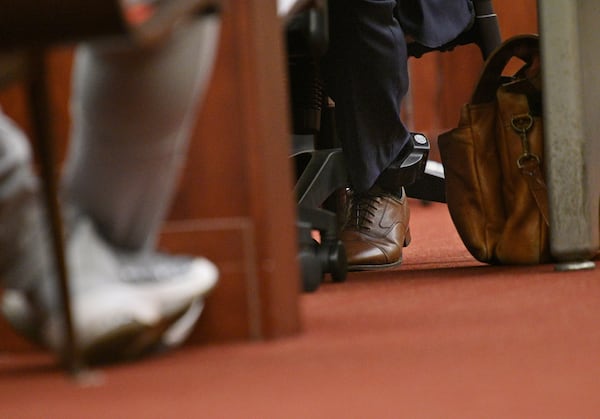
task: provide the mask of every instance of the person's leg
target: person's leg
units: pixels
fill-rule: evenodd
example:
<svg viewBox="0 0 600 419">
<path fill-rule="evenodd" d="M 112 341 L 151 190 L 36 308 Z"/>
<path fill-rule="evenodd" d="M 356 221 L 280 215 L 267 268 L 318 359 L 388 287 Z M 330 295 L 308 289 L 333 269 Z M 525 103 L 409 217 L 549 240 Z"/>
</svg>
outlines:
<svg viewBox="0 0 600 419">
<path fill-rule="evenodd" d="M 86 149 L 86 138 L 81 135 L 69 162 L 71 181 L 83 189 L 80 196 L 75 189 L 69 189 L 69 204 L 62 206 L 77 217 L 66 217 L 67 260 L 77 343 L 88 361 L 124 359 L 137 356 L 158 345 L 171 345 L 180 343 L 199 314 L 204 296 L 216 283 L 217 271 L 213 264 L 203 258 L 185 258 L 119 250 L 121 246 L 140 247 L 152 241 L 165 205 L 172 192 L 173 179 L 179 166 L 177 153 L 189 132 L 187 117 L 175 118 L 162 133 L 167 139 L 151 148 L 149 155 L 143 155 L 143 145 L 128 148 L 129 167 L 122 160 L 118 167 L 110 167 L 107 156 L 111 152 L 101 147 Z M 52 267 L 45 221 L 37 199 L 36 183 L 31 172 L 29 153 L 24 136 L 13 126 L 0 120 L 0 148 L 0 222 L 3 226 L 16 225 L 15 230 L 4 230 L 0 237 L 0 248 L 11 250 L 11 260 L 0 260 L 1 276 L 5 290 L 2 301 L 2 311 L 12 325 L 29 338 L 48 347 L 61 354 L 63 343 L 60 303 L 55 286 L 55 273 Z M 89 209 L 108 208 L 106 223 L 120 221 L 119 205 L 113 205 L 101 199 L 134 200 L 140 196 L 110 195 L 110 183 L 95 191 L 101 198 L 96 208 L 78 196 L 92 197 L 86 186 L 103 184 L 97 178 L 103 174 L 111 178 L 118 190 L 120 182 L 127 182 L 130 174 L 134 180 L 149 172 L 145 164 L 157 164 L 153 169 L 158 172 L 164 164 L 170 182 L 160 188 L 158 193 L 133 201 L 140 205 L 150 205 L 155 209 L 132 234 L 122 233 L 123 243 L 117 243 L 101 238 L 96 231 L 96 220 L 87 213 Z M 108 131 L 119 130 L 119 121 L 126 123 L 125 128 L 135 132 L 135 125 L 143 125 L 147 117 L 140 103 L 129 116 L 133 121 L 112 115 L 107 102 L 105 108 L 99 107 L 99 117 L 111 125 Z M 101 98 L 103 89 L 118 90 L 124 88 L 116 82 L 121 79 L 110 72 L 145 70 L 141 67 L 101 66 L 101 61 L 96 63 L 104 72 L 95 85 Z M 194 107 L 192 90 L 198 98 L 202 84 L 190 76 L 187 90 L 181 87 L 187 98 L 177 109 L 183 113 Z M 83 110 L 85 121 L 102 132 L 104 125 L 93 121 L 95 108 Z M 104 172 L 98 174 L 91 151 L 98 151 Z M 72 178 L 78 174 L 86 178 L 85 163 L 90 163 L 90 184 Z M 178 67 L 171 67 L 157 82 L 167 78 L 178 78 Z M 176 41 L 161 45 L 167 57 L 170 49 L 180 45 Z M 203 33 L 196 27 L 185 35 L 194 39 Z M 115 160 L 119 161 L 119 144 L 112 141 Z M 203 50 L 198 46 L 198 50 L 188 49 L 198 60 Z M 93 139 L 98 139 L 92 131 L 81 130 Z M 77 66 L 82 72 L 98 70 Z M 211 64 L 213 53 L 204 57 Z M 156 61 L 148 60 L 145 65 L 154 65 Z M 109 169 L 119 171 L 112 176 Z M 114 231 L 108 230 L 105 235 L 110 236 Z M 145 92 L 129 90 L 131 94 Z M 147 54 L 159 53 L 148 49 Z"/>
<path fill-rule="evenodd" d="M 397 0 L 330 0 L 330 46 L 324 64 L 328 92 L 335 101 L 337 126 L 348 165 L 351 184 L 354 191 L 360 193 L 365 192 L 371 188 L 380 174 L 402 153 L 409 141 L 409 133 L 400 118 L 400 107 L 408 88 L 407 54 L 403 30 L 394 15 Z"/>
<path fill-rule="evenodd" d="M 387 167 L 396 160 L 401 160 L 409 151 L 409 133 L 400 118 L 401 105 L 409 86 L 408 63 L 405 34 L 408 34 L 429 47 L 438 47 L 451 41 L 470 26 L 474 18 L 474 12 L 471 0 L 460 0 L 449 2 L 442 0 L 421 0 L 409 1 L 387 0 L 329 0 L 330 43 L 327 55 L 323 61 L 327 90 L 335 101 L 337 126 L 347 161 L 352 188 L 359 193 L 367 191 Z"/>
<path fill-rule="evenodd" d="M 410 134 L 400 119 L 400 107 L 408 88 L 407 52 L 403 31 L 395 16 L 396 0 L 330 0 L 330 46 L 328 54 L 325 58 L 326 87 L 335 101 L 337 127 L 347 164 L 352 194 L 350 202 L 349 216 L 340 236 L 346 250 L 349 270 L 372 269 L 393 266 L 402 261 L 402 248 L 411 241 L 408 226 L 410 216 L 407 199 L 403 194 L 403 185 L 386 182 L 385 188 L 377 184 L 378 180 L 388 167 L 394 163 L 402 162 L 411 150 Z"/>
<path fill-rule="evenodd" d="M 402 261 L 402 247 L 410 243 L 408 204 L 404 192 L 400 167 L 412 148 L 412 137 L 400 119 L 400 108 L 409 84 L 405 31 L 418 40 L 430 46 L 437 46 L 450 41 L 472 23 L 473 13 L 470 0 L 458 0 L 449 5 L 442 0 L 416 0 L 411 2 L 394 0 L 330 0 L 330 49 L 324 61 L 327 89 L 335 101 L 337 127 L 347 164 L 351 188 L 353 192 L 348 220 L 340 236 L 347 251 L 349 270 L 374 269 L 393 266 Z"/>
<path fill-rule="evenodd" d="M 158 262 L 116 252 L 97 235 L 91 222 L 83 217 L 75 223 L 69 223 L 66 253 L 76 338 L 79 349 L 87 362 L 127 359 L 141 355 L 150 349 L 179 344 L 186 336 L 187 329 L 180 333 L 180 324 L 191 316 L 196 317 L 202 306 L 202 298 L 215 284 L 217 273 L 211 262 L 194 260 L 192 265 L 188 263 L 160 263 L 161 268 L 177 265 L 179 269 L 164 273 L 151 269 Z M 32 169 L 31 153 L 27 139 L 17 127 L 0 112 L 0 286 L 2 290 L 1 311 L 11 325 L 32 342 L 49 348 L 61 356 L 64 343 L 64 329 L 62 325 L 62 312 L 47 220 L 40 196 L 39 183 Z M 185 272 L 180 268 L 185 265 Z"/>
<path fill-rule="evenodd" d="M 185 158 L 198 107 L 210 75 L 216 52 L 219 24 L 216 17 L 204 18 L 176 33 L 164 44 L 160 44 L 153 48 L 141 50 L 105 48 L 86 46 L 79 49 L 75 60 L 72 110 L 74 123 L 71 148 L 67 158 L 64 184 L 68 200 L 93 219 L 103 236 L 117 246 L 131 249 L 152 248 L 156 235 L 170 204 L 180 170 Z"/>
</svg>

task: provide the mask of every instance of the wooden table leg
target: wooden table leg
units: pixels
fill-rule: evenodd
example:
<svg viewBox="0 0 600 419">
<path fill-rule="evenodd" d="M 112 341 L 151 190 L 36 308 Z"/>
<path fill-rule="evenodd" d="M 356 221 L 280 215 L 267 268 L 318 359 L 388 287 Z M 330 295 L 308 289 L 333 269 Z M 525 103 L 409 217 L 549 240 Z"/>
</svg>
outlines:
<svg viewBox="0 0 600 419">
<path fill-rule="evenodd" d="M 44 198 L 52 240 L 52 247 L 54 252 L 55 266 L 57 273 L 57 284 L 62 302 L 65 330 L 64 356 L 62 360 L 70 372 L 75 374 L 81 371 L 83 365 L 77 346 L 72 312 L 67 270 L 62 216 L 58 199 L 58 194 L 52 138 L 50 113 L 46 80 L 46 71 L 45 52 L 41 50 L 31 51 L 28 69 L 28 98 L 35 144 L 40 167 Z"/>
</svg>

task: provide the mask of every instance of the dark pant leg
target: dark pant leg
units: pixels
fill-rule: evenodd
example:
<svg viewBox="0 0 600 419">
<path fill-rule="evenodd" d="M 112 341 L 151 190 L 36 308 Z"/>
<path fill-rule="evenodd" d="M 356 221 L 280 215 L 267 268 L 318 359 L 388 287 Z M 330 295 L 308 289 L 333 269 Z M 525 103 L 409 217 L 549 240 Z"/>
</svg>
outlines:
<svg viewBox="0 0 600 419">
<path fill-rule="evenodd" d="M 216 51 L 219 21 L 213 16 L 195 20 L 173 32 L 167 41 L 148 48 L 139 49 L 129 45 L 87 45 L 80 48 L 76 56 L 73 81 L 73 129 L 71 143 L 65 164 L 64 187 L 69 201 L 93 220 L 101 233 L 112 245 L 135 250 L 145 247 L 153 247 L 174 193 L 177 180 L 185 160 L 197 109 L 209 78 Z"/>
<path fill-rule="evenodd" d="M 471 0 L 413 0 L 409 1 L 399 1 L 396 15 L 405 32 L 422 44 L 432 48 L 436 48 L 455 39 L 473 23 L 474 17 L 474 7 Z"/>
<path fill-rule="evenodd" d="M 369 189 L 383 170 L 396 158 L 408 141 L 409 133 L 400 119 L 400 106 L 408 88 L 407 54 L 403 31 L 394 15 L 397 0 L 330 0 L 330 49 L 324 61 L 324 70 L 328 92 L 336 103 L 337 128 L 341 139 L 353 190 L 363 192 Z"/>
</svg>

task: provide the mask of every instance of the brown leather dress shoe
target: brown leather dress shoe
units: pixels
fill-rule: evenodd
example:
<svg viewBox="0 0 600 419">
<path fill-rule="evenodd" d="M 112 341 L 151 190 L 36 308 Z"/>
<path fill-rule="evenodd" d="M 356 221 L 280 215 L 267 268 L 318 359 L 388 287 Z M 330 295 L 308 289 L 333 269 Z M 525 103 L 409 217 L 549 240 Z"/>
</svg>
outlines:
<svg viewBox="0 0 600 419">
<path fill-rule="evenodd" d="M 347 256 L 349 270 L 370 270 L 387 268 L 395 266 L 402 262 L 402 248 L 408 246 L 411 240 L 409 226 L 410 213 L 407 199 L 405 194 L 400 198 L 385 192 L 376 186 L 366 193 L 352 197 L 347 221 L 341 233 L 341 239 L 344 244 Z"/>
</svg>

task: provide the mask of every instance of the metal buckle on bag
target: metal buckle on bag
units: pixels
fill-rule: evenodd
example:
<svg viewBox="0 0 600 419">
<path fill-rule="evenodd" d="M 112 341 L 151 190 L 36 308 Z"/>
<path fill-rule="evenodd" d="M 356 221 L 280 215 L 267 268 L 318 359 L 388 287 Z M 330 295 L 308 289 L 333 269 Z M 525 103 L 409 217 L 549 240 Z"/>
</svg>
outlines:
<svg viewBox="0 0 600 419">
<path fill-rule="evenodd" d="M 517 160 L 517 165 L 520 169 L 524 168 L 532 163 L 535 165 L 540 165 L 540 157 L 530 152 L 530 146 L 527 134 L 533 126 L 534 120 L 532 116 L 528 113 L 526 114 L 514 115 L 511 119 L 511 127 L 520 135 L 523 151 L 522 155 Z"/>
</svg>

